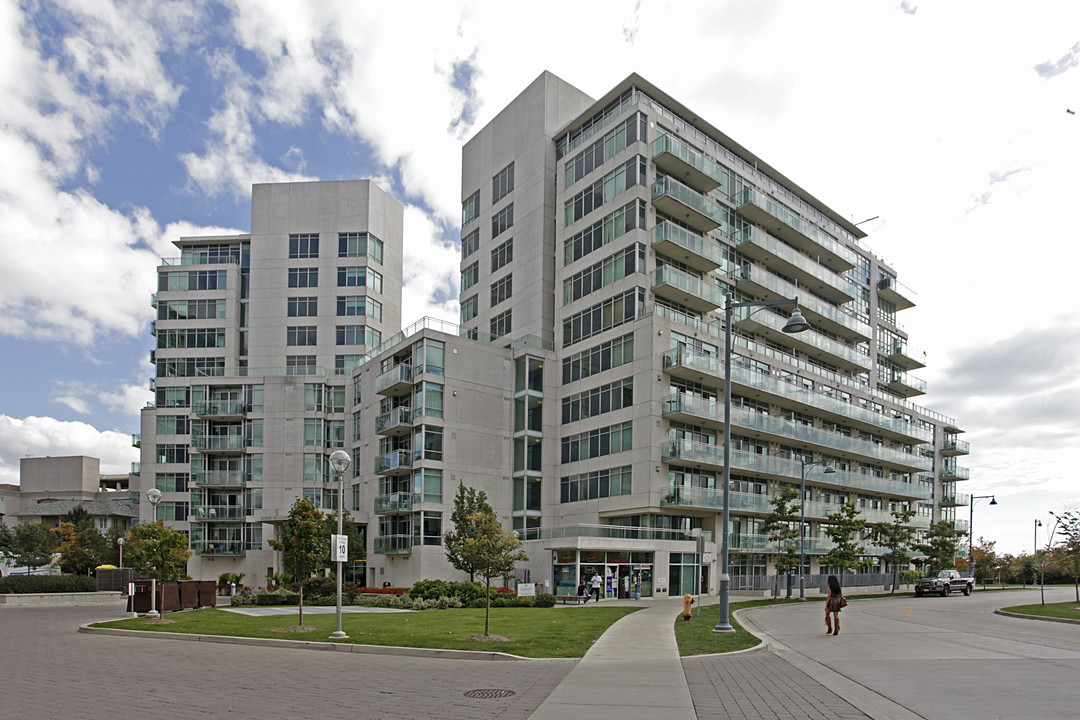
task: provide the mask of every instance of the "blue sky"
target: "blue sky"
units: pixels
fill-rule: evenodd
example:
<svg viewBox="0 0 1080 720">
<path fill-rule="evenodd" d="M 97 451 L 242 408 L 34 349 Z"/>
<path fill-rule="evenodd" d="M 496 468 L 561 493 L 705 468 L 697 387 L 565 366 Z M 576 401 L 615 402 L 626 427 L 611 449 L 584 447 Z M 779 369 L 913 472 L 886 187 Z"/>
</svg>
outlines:
<svg viewBox="0 0 1080 720">
<path fill-rule="evenodd" d="M 866 247 L 890 263 L 919 304 L 901 315 L 914 346 L 928 352 L 930 393 L 922 402 L 957 418 L 974 450 L 960 462 L 973 472 L 963 492 L 998 493 L 998 506 L 976 510 L 975 534 L 996 538 L 1002 550 L 1030 552 L 1032 519 L 1075 505 L 1080 403 L 1080 324 L 1074 308 L 1076 173 L 1080 143 L 1080 99 L 1080 10 L 1072 3 L 1032 1 L 1021 14 L 1012 3 L 839 0 L 552 2 L 519 10 L 519 3 L 450 1 L 410 3 L 156 0 L 37 0 L 0 6 L 0 213 L 0 482 L 17 482 L 20 456 L 95 454 L 107 472 L 123 472 L 137 457 L 128 436 L 139 431 L 138 409 L 149 400 L 151 295 L 160 258 L 177 255 L 172 243 L 178 236 L 249 229 L 252 182 L 372 177 L 406 205 L 405 323 L 427 315 L 455 320 L 461 145 L 545 68 L 596 97 L 633 71 L 650 79 L 852 221 L 868 218 Z"/>
</svg>

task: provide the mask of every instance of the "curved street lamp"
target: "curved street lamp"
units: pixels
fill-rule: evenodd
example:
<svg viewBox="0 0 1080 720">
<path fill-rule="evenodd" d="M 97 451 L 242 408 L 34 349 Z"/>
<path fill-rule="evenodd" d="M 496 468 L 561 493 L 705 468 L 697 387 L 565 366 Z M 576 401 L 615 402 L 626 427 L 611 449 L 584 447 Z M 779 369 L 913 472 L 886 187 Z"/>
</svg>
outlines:
<svg viewBox="0 0 1080 720">
<path fill-rule="evenodd" d="M 334 451 L 329 458 L 330 465 L 337 475 L 338 483 L 337 514 L 337 535 L 334 539 L 334 551 L 338 552 L 336 545 L 340 541 L 343 534 L 344 473 L 351 467 L 351 458 L 348 452 L 339 449 Z M 343 560 L 339 553 L 336 563 L 336 629 L 329 637 L 333 639 L 347 639 L 347 635 L 342 631 L 342 572 Z"/>
</svg>

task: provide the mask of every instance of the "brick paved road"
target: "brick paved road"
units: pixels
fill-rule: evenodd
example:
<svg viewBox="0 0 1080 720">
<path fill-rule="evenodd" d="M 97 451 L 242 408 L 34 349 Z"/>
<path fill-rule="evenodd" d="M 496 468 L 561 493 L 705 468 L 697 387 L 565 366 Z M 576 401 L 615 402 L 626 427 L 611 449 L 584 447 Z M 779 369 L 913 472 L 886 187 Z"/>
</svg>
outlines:
<svg viewBox="0 0 1080 720">
<path fill-rule="evenodd" d="M 719 656 L 683 659 L 683 668 L 699 720 L 811 720 L 866 719 L 866 715 L 810 677 L 781 658 L 768 651 L 727 657 Z"/>
<path fill-rule="evenodd" d="M 414 658 L 277 649 L 79 634 L 80 623 L 123 617 L 122 608 L 0 608 L 0 716 L 11 718 L 85 718 L 89 720 L 125 718 L 212 718 L 236 708 L 244 717 L 337 719 L 361 717 L 525 720 L 573 667 L 575 660 L 503 662 Z M 510 689 L 516 694 L 506 699 L 469 699 L 464 691 L 487 688 Z"/>
</svg>

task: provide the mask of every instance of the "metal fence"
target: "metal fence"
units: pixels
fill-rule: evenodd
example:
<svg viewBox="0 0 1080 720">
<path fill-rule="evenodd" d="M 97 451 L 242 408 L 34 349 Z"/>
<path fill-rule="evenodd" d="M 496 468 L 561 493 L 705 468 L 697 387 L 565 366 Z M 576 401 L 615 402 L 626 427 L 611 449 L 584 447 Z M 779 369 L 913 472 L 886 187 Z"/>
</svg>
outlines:
<svg viewBox="0 0 1080 720">
<path fill-rule="evenodd" d="M 789 575 L 732 575 L 730 589 L 734 592 L 769 592 L 776 595 L 785 595 L 789 580 L 794 593 L 798 593 L 799 579 L 797 574 Z M 906 585 L 902 574 L 884 573 L 860 573 L 837 575 L 842 587 L 867 592 L 877 589 L 885 591 L 891 589 L 895 578 L 898 583 L 898 589 Z M 809 574 L 805 576 L 805 592 L 825 594 L 828 574 Z"/>
</svg>

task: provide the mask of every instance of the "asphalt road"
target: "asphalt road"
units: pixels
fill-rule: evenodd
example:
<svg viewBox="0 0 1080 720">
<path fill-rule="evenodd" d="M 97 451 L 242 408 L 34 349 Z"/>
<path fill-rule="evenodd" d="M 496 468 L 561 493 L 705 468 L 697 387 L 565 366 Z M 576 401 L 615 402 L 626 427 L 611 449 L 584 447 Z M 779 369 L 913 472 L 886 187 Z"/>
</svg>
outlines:
<svg viewBox="0 0 1080 720">
<path fill-rule="evenodd" d="M 839 636 L 825 636 L 822 603 L 757 609 L 747 615 L 752 624 L 773 639 L 773 650 L 876 718 L 948 718 L 952 720 L 1031 717 L 1050 718 L 1080 718 L 1080 625 L 1011 618 L 992 613 L 999 606 L 1039 603 L 1039 590 L 977 591 L 971 596 L 852 600 L 841 614 L 841 630 Z M 1075 599 L 1072 588 L 1046 590 L 1047 603 Z"/>
</svg>

